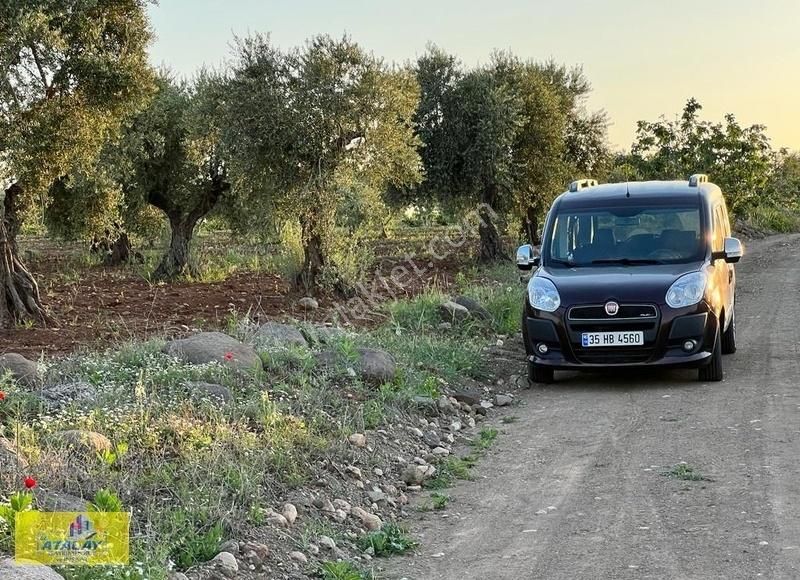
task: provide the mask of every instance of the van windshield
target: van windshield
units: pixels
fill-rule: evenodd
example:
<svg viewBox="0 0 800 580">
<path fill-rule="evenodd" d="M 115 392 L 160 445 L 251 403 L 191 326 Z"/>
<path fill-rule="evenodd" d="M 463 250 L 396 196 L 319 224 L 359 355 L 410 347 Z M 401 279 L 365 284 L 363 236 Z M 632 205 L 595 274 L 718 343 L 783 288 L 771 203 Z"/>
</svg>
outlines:
<svg viewBox="0 0 800 580">
<path fill-rule="evenodd" d="M 669 264 L 686 263 L 703 260 L 705 247 L 701 242 L 702 233 L 700 207 L 626 207 L 583 210 L 566 210 L 556 214 L 548 241 L 549 265 L 567 267 L 582 266 Z"/>
</svg>

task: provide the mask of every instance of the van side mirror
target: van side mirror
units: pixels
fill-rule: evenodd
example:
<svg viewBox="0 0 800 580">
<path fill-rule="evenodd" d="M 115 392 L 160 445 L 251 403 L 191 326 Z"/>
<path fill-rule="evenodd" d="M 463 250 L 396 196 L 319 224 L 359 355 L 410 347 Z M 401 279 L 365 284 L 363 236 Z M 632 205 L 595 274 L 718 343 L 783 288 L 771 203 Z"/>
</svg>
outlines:
<svg viewBox="0 0 800 580">
<path fill-rule="evenodd" d="M 516 254 L 516 261 L 517 267 L 521 270 L 528 271 L 540 265 L 540 256 L 531 244 L 526 244 L 518 247 Z"/>
<path fill-rule="evenodd" d="M 712 259 L 715 260 L 723 259 L 728 263 L 736 263 L 740 261 L 744 253 L 743 245 L 739 239 L 730 237 L 724 240 L 723 250 L 712 253 Z"/>
</svg>

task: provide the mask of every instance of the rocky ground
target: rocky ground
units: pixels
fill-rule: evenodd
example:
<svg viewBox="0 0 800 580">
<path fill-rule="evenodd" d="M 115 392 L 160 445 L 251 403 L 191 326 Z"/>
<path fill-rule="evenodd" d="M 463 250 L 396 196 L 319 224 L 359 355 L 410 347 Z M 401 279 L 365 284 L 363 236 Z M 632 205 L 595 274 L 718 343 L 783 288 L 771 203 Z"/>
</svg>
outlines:
<svg viewBox="0 0 800 580">
<path fill-rule="evenodd" d="M 255 447 L 249 461 L 240 449 L 212 451 L 216 438 L 236 437 L 235 446 L 262 437 L 296 438 L 293 461 L 303 467 L 295 482 L 284 468 L 261 481 L 258 501 L 228 489 L 234 484 L 213 472 L 207 485 L 235 504 L 218 511 L 228 530 L 214 551 L 202 550 L 209 558 L 172 571 L 172 579 L 296 579 L 319 575 L 324 564 L 343 562 L 365 578 L 383 568 L 384 540 L 398 545 L 409 540 L 402 525 L 417 509 L 431 509 L 432 494 L 467 474 L 495 436 L 499 410 L 514 403 L 525 363 L 518 356 L 517 338 L 491 332 L 494 315 L 476 300 L 458 295 L 441 301 L 419 332 L 447 357 L 447 345 L 470 342 L 487 345 L 465 353 L 488 363 L 477 380 L 455 362 L 456 376 L 439 373 L 436 361 L 413 363 L 413 353 L 398 357 L 350 330 L 316 324 L 288 324 L 242 319 L 227 332 L 192 332 L 183 337 L 136 347 L 130 352 L 72 356 L 58 361 L 33 361 L 12 352 L 0 357 L 9 395 L 0 417 L 7 427 L 13 424 L 9 409 L 19 409 L 15 418 L 47 427 L 31 427 L 32 441 L 17 443 L 8 428 L 0 438 L 3 488 L 10 493 L 24 473 L 36 473 L 40 485 L 34 490 L 37 508 L 83 510 L 101 484 L 114 488 L 134 511 L 145 510 L 134 529 L 156 515 L 145 505 L 164 490 L 157 486 L 139 490 L 133 482 L 151 482 L 154 469 L 194 465 L 196 480 L 204 469 L 190 462 L 206 453 L 217 471 L 243 469 L 238 477 L 262 475 L 248 472 L 242 461 L 260 464 L 274 449 Z M 152 467 L 153 451 L 124 432 L 141 427 L 161 440 L 157 468 Z M 189 481 L 195 491 L 163 499 L 180 511 L 203 493 L 203 481 Z M 187 439 L 204 436 L 184 425 L 202 417 L 210 440 L 186 452 Z M 49 568 L 19 570 L 6 560 L 3 578 L 28 580 L 23 574 L 50 574 Z M 158 578 L 144 563 L 136 563 L 123 578 Z M 119 451 L 120 441 L 131 447 L 121 464 L 97 465 Z M 136 408 L 152 414 L 147 425 L 127 426 Z M 406 335 L 415 346 L 418 336 L 398 327 L 389 335 L 402 346 Z M 65 578 L 95 578 L 90 574 L 58 569 Z M 111 408 L 113 417 L 107 423 L 96 413 Z M 368 421 L 367 410 L 379 408 L 380 417 Z M 257 403 L 256 423 L 244 421 Z M 275 469 L 272 456 L 264 469 Z M 269 427 L 263 422 L 266 401 Z"/>
</svg>

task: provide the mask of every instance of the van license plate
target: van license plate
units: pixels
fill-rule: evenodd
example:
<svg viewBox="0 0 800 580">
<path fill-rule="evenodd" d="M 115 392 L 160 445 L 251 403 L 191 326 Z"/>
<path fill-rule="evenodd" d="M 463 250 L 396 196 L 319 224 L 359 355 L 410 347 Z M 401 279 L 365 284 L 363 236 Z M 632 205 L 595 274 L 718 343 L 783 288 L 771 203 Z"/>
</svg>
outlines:
<svg viewBox="0 0 800 580">
<path fill-rule="evenodd" d="M 644 333 L 640 331 L 618 332 L 606 332 L 582 333 L 582 347 L 587 347 L 640 346 L 644 344 Z"/>
</svg>

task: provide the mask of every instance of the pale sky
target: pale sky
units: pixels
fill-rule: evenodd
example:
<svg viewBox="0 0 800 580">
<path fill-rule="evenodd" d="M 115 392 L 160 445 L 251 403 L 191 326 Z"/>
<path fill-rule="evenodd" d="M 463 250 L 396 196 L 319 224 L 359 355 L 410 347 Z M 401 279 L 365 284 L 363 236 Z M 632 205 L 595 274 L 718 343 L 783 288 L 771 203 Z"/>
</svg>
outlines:
<svg viewBox="0 0 800 580">
<path fill-rule="evenodd" d="M 363 46 L 389 61 L 404 62 L 422 53 L 429 40 L 459 57 L 467 65 L 485 63 L 493 49 L 509 49 L 521 57 L 582 65 L 594 89 L 588 104 L 591 109 L 606 109 L 612 122 L 608 136 L 615 147 L 629 148 L 638 119 L 654 120 L 662 113 L 674 118 L 689 97 L 696 97 L 704 107 L 703 117 L 720 121 L 725 113 L 733 112 L 742 123 L 764 123 L 775 147 L 800 148 L 800 0 L 401 0 L 162 0 L 150 10 L 157 39 L 151 50 L 152 64 L 165 65 L 187 77 L 204 64 L 217 67 L 230 53 L 231 38 L 254 32 L 269 33 L 276 44 L 285 48 L 302 44 L 306 38 L 322 32 L 338 36 L 346 32 Z"/>
</svg>

